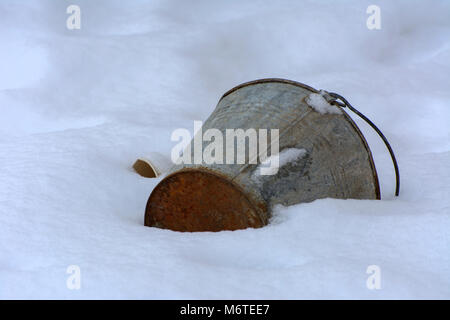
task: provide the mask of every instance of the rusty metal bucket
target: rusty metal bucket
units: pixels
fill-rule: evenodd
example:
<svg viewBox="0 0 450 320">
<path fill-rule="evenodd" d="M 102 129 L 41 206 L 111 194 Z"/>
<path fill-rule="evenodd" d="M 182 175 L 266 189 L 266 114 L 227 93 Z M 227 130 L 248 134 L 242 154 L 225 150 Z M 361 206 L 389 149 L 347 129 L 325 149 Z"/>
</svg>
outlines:
<svg viewBox="0 0 450 320">
<path fill-rule="evenodd" d="M 280 79 L 263 79 L 242 84 L 226 92 L 218 103 L 214 111 L 202 126 L 203 131 L 214 127 L 225 134 L 226 129 L 264 129 L 277 128 L 279 132 L 279 150 L 293 149 L 304 150 L 304 154 L 295 161 L 279 168 L 278 174 L 255 177 L 259 165 L 249 163 L 247 154 L 245 164 L 182 164 L 173 166 L 167 176 L 155 187 L 148 200 L 145 215 L 145 225 L 179 231 L 213 231 L 242 229 L 249 227 L 257 228 L 266 225 L 270 217 L 270 210 L 275 204 L 290 205 L 328 197 L 335 198 L 380 199 L 380 192 L 377 174 L 369 146 L 354 121 L 344 112 L 322 114 L 306 103 L 309 95 L 318 91 L 306 85 L 292 81 Z M 209 143 L 203 142 L 203 148 Z"/>
</svg>

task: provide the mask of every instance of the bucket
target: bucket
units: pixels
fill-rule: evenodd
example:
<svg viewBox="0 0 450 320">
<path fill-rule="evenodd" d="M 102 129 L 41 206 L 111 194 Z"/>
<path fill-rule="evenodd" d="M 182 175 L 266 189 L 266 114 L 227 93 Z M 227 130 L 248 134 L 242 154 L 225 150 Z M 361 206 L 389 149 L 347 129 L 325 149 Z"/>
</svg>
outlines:
<svg viewBox="0 0 450 320">
<path fill-rule="evenodd" d="M 202 132 L 214 129 L 226 136 L 227 129 L 253 129 L 257 132 L 265 132 L 270 138 L 265 151 L 258 140 L 257 156 L 264 159 L 279 151 L 279 168 L 272 174 L 261 175 L 262 161 L 255 162 L 250 151 L 250 137 L 245 138 L 245 161 L 236 161 L 238 154 L 234 153 L 234 163 L 208 163 L 204 161 L 191 164 L 183 163 L 172 166 L 166 177 L 154 188 L 148 200 L 145 215 L 145 225 L 179 231 L 216 231 L 263 227 L 268 223 L 273 205 L 279 204 L 287 206 L 323 198 L 354 199 L 380 199 L 380 190 L 376 170 L 368 144 L 355 123 L 341 107 L 332 106 L 335 110 L 322 110 L 311 102 L 311 97 L 322 93 L 317 90 L 301 83 L 282 79 L 263 79 L 242 84 L 226 92 L 219 101 L 215 109 L 202 126 Z M 186 151 L 194 158 L 194 147 L 196 143 L 195 137 Z M 203 151 L 212 141 L 201 141 Z M 236 150 L 237 139 L 231 143 Z M 223 154 L 229 150 L 224 143 Z M 274 140 L 277 130 L 278 141 Z"/>
</svg>

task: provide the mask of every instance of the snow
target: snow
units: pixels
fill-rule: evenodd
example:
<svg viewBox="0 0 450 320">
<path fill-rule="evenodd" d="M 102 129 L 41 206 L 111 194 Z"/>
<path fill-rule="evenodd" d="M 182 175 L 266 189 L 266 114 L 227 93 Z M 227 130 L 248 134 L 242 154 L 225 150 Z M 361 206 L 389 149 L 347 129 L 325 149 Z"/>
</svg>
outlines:
<svg viewBox="0 0 450 320">
<path fill-rule="evenodd" d="M 264 175 L 273 175 L 277 173 L 279 169 L 289 163 L 291 163 L 303 157 L 306 153 L 306 149 L 291 148 L 287 148 L 274 155 L 268 157 L 260 164 L 259 164 L 254 173 L 256 179 L 258 179 Z"/>
<path fill-rule="evenodd" d="M 278 154 L 279 164 L 279 166 L 282 167 L 289 163 L 293 162 L 302 157 L 306 154 L 306 150 L 304 149 L 292 148 L 288 148 L 283 150 Z M 275 156 L 271 156 L 267 159 L 270 163 L 270 158 L 274 157 Z"/>
<path fill-rule="evenodd" d="M 332 105 L 325 99 L 324 94 L 325 94 L 323 90 L 322 90 L 318 93 L 311 93 L 306 99 L 307 104 L 310 106 L 316 111 L 322 114 L 342 114 L 342 111 L 336 106 Z"/>
<path fill-rule="evenodd" d="M 0 298 L 58 298 L 62 299 L 121 298 L 262 298 L 266 299 L 329 298 L 450 298 L 450 1 L 377 1 L 382 20 L 381 30 L 366 29 L 368 1 L 276 1 L 150 1 L 76 1 L 82 12 L 81 30 L 66 30 L 66 9 L 73 1 L 0 1 Z M 353 117 L 369 142 L 383 190 L 381 201 L 323 199 L 286 208 L 278 206 L 270 224 L 264 228 L 214 233 L 182 233 L 143 226 L 144 210 L 149 194 L 160 179 L 144 179 L 130 168 L 138 157 L 154 152 L 169 156 L 172 147 L 171 132 L 177 128 L 192 128 L 193 120 L 206 120 L 223 92 L 242 82 L 267 77 L 287 78 L 343 95 L 383 131 L 397 155 L 401 176 L 401 196 L 393 197 L 395 179 L 390 156 L 375 132 L 357 117 Z M 69 265 L 81 267 L 81 290 L 69 290 L 66 285 Z M 373 264 L 381 269 L 381 289 L 368 290 L 366 269 Z"/>
</svg>

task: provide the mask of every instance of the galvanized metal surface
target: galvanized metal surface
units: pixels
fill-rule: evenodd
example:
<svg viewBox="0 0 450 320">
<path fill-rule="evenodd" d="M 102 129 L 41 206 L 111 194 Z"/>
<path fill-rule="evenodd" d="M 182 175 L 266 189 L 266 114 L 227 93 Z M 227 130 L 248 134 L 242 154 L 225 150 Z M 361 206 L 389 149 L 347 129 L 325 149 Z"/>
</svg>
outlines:
<svg viewBox="0 0 450 320">
<path fill-rule="evenodd" d="M 318 90 L 297 82 L 281 79 L 262 79 L 237 86 L 226 93 L 220 100 L 216 108 L 203 125 L 203 132 L 211 128 L 219 129 L 225 135 L 225 129 L 279 129 L 279 150 L 290 148 L 306 149 L 306 155 L 297 161 L 280 168 L 276 175 L 264 176 L 254 179 L 257 165 L 248 163 L 248 156 L 245 164 L 186 164 L 174 166 L 167 177 L 154 189 L 149 199 L 146 210 L 145 225 L 182 231 L 212 231 L 241 229 L 248 227 L 260 227 L 267 224 L 271 208 L 277 204 L 289 205 L 329 197 L 333 198 L 380 199 L 378 180 L 371 153 L 366 141 L 352 119 L 342 110 L 342 114 L 322 114 L 316 111 L 305 103 L 305 98 Z M 204 142 L 203 149 L 207 146 L 209 142 Z"/>
</svg>

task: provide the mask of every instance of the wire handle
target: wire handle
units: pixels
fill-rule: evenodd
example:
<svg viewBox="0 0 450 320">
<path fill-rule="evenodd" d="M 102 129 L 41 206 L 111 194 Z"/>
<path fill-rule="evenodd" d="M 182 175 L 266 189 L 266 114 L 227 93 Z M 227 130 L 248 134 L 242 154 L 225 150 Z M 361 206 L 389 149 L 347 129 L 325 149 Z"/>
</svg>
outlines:
<svg viewBox="0 0 450 320">
<path fill-rule="evenodd" d="M 343 108 L 347 107 L 365 121 L 375 130 L 384 142 L 389 152 L 394 166 L 396 178 L 396 183 L 395 196 L 399 196 L 400 186 L 400 178 L 398 165 L 393 151 L 388 141 L 384 135 L 373 122 L 364 115 L 354 108 L 345 98 L 338 94 L 330 92 L 325 92 L 330 96 L 335 99 L 329 103 L 337 105 Z M 340 100 L 343 102 L 336 101 Z"/>
</svg>

